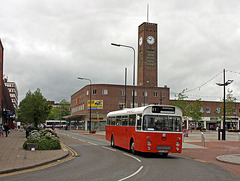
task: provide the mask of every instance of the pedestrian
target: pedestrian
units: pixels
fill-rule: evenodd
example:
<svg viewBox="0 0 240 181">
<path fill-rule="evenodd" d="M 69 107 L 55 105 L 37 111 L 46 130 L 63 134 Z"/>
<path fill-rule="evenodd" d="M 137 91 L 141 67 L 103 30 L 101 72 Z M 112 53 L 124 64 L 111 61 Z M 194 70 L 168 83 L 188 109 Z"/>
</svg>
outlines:
<svg viewBox="0 0 240 181">
<path fill-rule="evenodd" d="M 0 136 L 4 135 L 3 134 L 3 127 L 1 123 L 0 125 Z"/>
<path fill-rule="evenodd" d="M 26 138 L 28 138 L 30 131 L 30 127 L 29 125 L 26 129 Z"/>
<path fill-rule="evenodd" d="M 10 130 L 8 125 L 7 124 L 6 122 L 4 125 L 4 130 L 6 134 L 6 138 L 8 135 L 9 130 Z"/>
</svg>

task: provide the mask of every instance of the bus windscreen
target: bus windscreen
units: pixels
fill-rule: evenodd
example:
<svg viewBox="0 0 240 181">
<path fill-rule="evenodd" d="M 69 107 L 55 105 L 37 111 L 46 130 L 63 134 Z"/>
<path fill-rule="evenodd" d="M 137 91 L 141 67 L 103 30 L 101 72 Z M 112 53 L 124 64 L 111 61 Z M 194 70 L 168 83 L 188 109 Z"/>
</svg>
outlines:
<svg viewBox="0 0 240 181">
<path fill-rule="evenodd" d="M 180 132 L 182 131 L 181 129 L 182 125 L 181 117 L 176 116 L 172 116 L 156 115 L 145 115 L 143 119 L 143 130 L 146 131 L 167 131 L 176 132 Z"/>
</svg>

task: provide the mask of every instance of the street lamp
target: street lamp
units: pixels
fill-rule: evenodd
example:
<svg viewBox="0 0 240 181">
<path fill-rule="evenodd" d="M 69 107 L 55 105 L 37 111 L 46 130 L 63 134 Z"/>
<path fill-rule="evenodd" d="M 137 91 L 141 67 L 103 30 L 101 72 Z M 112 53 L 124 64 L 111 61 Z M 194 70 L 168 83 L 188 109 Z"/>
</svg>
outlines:
<svg viewBox="0 0 240 181">
<path fill-rule="evenodd" d="M 123 47 L 127 48 L 131 48 L 133 50 L 134 54 L 134 58 L 133 73 L 133 109 L 134 107 L 135 93 L 135 49 L 131 46 L 119 44 L 111 43 L 112 46 Z"/>
<path fill-rule="evenodd" d="M 159 98 L 160 104 L 161 106 L 164 99 L 164 97 L 162 95 L 162 90 L 159 92 L 161 93 L 161 97 Z"/>
<path fill-rule="evenodd" d="M 89 92 L 90 96 L 90 120 L 89 133 L 91 133 L 91 89 L 92 81 L 91 80 L 86 78 L 78 77 L 78 79 L 83 80 L 88 80 L 90 83 L 90 94 Z"/>
<path fill-rule="evenodd" d="M 226 134 L 225 130 L 226 132 L 225 123 L 226 125 L 225 121 L 226 115 L 225 98 L 225 87 L 232 83 L 234 81 L 232 80 L 227 80 L 229 81 L 225 82 L 225 69 L 223 69 L 223 84 L 221 83 L 215 83 L 219 86 L 223 86 L 224 90 L 224 108 L 223 113 L 224 111 L 223 118 L 223 129 L 222 136 L 222 140 L 226 140 Z"/>
</svg>

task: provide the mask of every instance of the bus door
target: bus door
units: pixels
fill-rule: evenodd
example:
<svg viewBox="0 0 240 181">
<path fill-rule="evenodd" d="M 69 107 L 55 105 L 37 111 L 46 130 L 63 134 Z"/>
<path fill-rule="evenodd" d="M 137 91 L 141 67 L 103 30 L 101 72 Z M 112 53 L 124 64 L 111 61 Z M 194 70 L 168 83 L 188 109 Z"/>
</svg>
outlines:
<svg viewBox="0 0 240 181">
<path fill-rule="evenodd" d="M 133 136 L 133 139 L 135 134 L 136 118 L 136 114 L 132 114 L 128 116 L 128 120 L 129 124 L 127 125 L 129 125 L 127 130 L 126 131 L 127 138 L 126 142 L 127 140 L 127 145 L 126 145 L 129 150 L 130 148 L 130 141 Z"/>
<path fill-rule="evenodd" d="M 141 144 L 141 140 L 142 142 L 141 137 L 141 132 L 142 128 L 141 130 L 142 126 L 142 114 L 137 114 L 136 121 L 136 126 L 135 139 L 134 137 L 135 141 L 134 139 L 135 143 L 135 150 L 136 148 L 136 151 Z"/>
<path fill-rule="evenodd" d="M 124 115 L 126 116 L 122 116 L 122 122 L 123 132 L 122 139 L 123 147 L 127 148 L 128 146 L 128 141 L 130 136 L 130 132 L 129 121 L 128 115 Z"/>
</svg>

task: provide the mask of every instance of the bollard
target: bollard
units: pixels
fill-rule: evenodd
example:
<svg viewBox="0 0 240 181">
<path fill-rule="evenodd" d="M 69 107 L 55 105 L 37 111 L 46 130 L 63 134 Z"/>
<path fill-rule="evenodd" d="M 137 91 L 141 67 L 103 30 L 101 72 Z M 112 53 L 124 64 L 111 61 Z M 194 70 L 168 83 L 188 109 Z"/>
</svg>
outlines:
<svg viewBox="0 0 240 181">
<path fill-rule="evenodd" d="M 204 148 L 205 146 L 205 137 L 203 133 L 204 132 L 201 132 L 202 138 L 202 144 Z"/>
<path fill-rule="evenodd" d="M 218 129 L 218 140 L 221 140 L 220 134 L 221 130 L 222 129 Z"/>
</svg>

